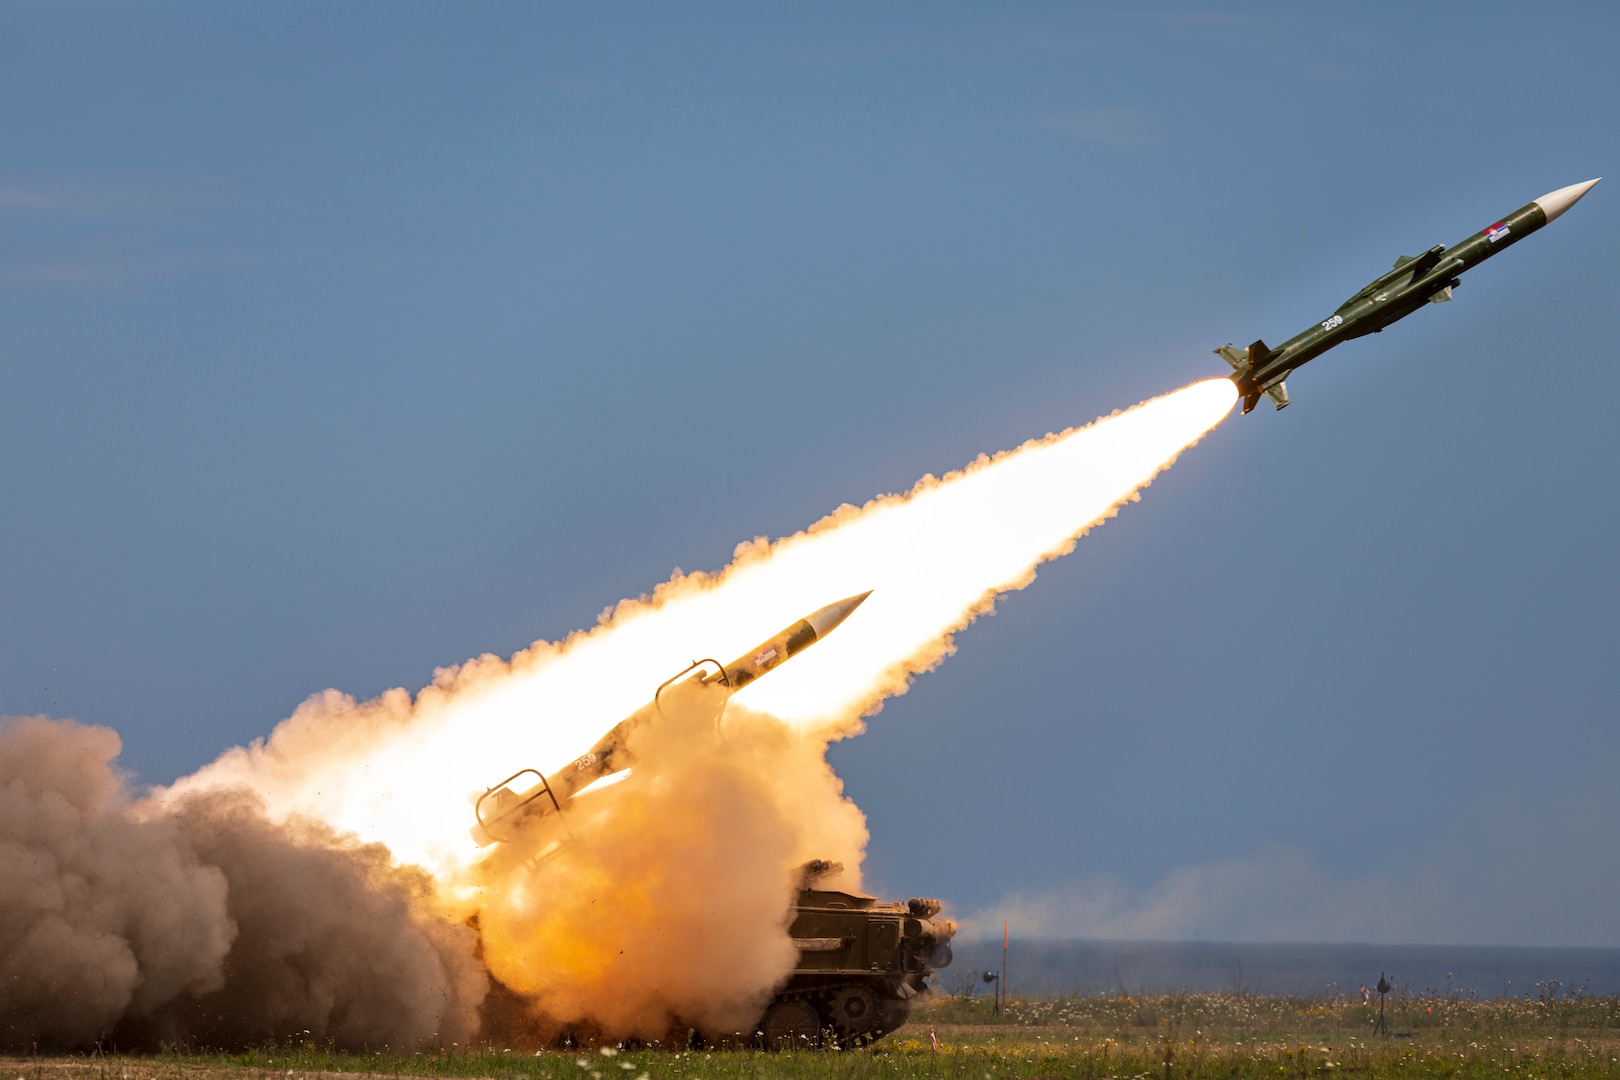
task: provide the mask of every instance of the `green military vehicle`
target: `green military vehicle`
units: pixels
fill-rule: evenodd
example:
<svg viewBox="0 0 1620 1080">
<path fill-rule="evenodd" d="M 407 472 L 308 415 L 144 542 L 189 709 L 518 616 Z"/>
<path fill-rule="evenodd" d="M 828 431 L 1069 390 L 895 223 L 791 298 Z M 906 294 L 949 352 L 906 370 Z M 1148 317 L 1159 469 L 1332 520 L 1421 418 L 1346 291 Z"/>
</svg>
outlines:
<svg viewBox="0 0 1620 1080">
<path fill-rule="evenodd" d="M 870 896 L 820 888 L 820 880 L 842 870 L 839 864 L 816 860 L 806 865 L 789 932 L 800 954 L 796 968 L 768 1005 L 756 1028 L 768 1048 L 820 1045 L 829 1033 L 843 1046 L 873 1041 L 899 1028 L 907 1019 L 913 998 L 926 989 L 925 979 L 951 962 L 950 940 L 956 929 L 953 921 L 937 918 L 942 905 L 935 899 L 912 898 L 904 904 L 882 902 Z"/>
<path fill-rule="evenodd" d="M 760 1045 L 773 1048 L 863 1045 L 894 1031 L 906 1022 L 913 999 L 926 989 L 926 979 L 951 963 L 955 922 L 938 918 L 941 906 L 938 900 L 914 898 L 904 903 L 884 903 L 870 896 L 817 887 L 842 869 L 839 864 L 818 860 L 804 865 L 789 931 L 800 955 L 796 966 L 749 1029 L 727 1032 L 695 1030 L 677 1018 L 666 1039 L 653 1040 L 651 1045 Z M 603 1036 L 591 1023 L 554 1025 L 537 1016 L 531 1003 L 493 978 L 482 1008 L 483 1038 L 525 1048 L 594 1046 Z M 468 923 L 476 931 L 480 925 L 476 915 Z"/>
</svg>

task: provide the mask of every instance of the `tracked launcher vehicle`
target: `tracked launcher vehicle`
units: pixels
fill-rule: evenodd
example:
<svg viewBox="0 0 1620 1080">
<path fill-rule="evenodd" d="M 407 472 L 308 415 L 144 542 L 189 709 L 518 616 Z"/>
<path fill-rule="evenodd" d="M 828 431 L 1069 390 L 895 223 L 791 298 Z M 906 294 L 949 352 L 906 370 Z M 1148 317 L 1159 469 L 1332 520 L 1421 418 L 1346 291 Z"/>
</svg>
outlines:
<svg viewBox="0 0 1620 1080">
<path fill-rule="evenodd" d="M 701 1033 L 706 1040 L 724 1043 L 761 1041 L 770 1047 L 822 1045 L 830 1033 L 839 1045 L 863 1044 L 893 1031 L 906 1021 L 912 999 L 926 989 L 926 978 L 950 963 L 955 923 L 938 918 L 941 906 L 938 900 L 913 898 L 901 905 L 827 887 L 843 867 L 819 859 L 803 866 L 789 930 L 799 956 L 795 967 L 748 1031 Z M 529 767 L 486 790 L 475 802 L 473 839 L 491 852 L 482 863 L 485 874 L 538 873 L 567 841 L 569 815 L 576 801 L 628 777 L 634 766 L 630 743 L 638 729 L 677 714 L 705 721 L 717 733 L 730 696 L 827 636 L 865 601 L 866 592 L 820 608 L 726 665 L 712 659 L 696 661 L 655 689 L 652 700 L 605 734 L 588 752 L 551 777 Z"/>
<path fill-rule="evenodd" d="M 819 1045 L 830 1032 L 841 1046 L 856 1045 L 878 1039 L 905 1024 L 913 999 L 926 989 L 926 978 L 952 962 L 950 943 L 956 928 L 953 921 L 937 918 L 942 907 L 936 899 L 912 898 L 904 904 L 881 902 L 874 897 L 819 887 L 824 879 L 843 869 L 839 864 L 817 861 L 805 865 L 789 931 L 800 955 L 794 971 L 768 1004 L 754 1030 L 769 1048 Z"/>
</svg>

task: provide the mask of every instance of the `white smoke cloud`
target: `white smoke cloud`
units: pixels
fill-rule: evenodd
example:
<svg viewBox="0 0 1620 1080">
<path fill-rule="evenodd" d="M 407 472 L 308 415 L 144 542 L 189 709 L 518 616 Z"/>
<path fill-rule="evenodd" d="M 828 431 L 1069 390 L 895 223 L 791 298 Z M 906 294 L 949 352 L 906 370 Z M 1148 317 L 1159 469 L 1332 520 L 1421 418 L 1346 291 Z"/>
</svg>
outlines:
<svg viewBox="0 0 1620 1080">
<path fill-rule="evenodd" d="M 1076 885 L 1035 893 L 1014 893 L 964 920 L 963 939 L 982 939 L 1000 935 L 1004 919 L 1023 937 L 1084 938 L 1115 940 L 1368 941 L 1370 934 L 1389 931 L 1390 883 L 1382 879 L 1335 880 L 1299 851 L 1275 850 L 1244 859 L 1218 861 L 1173 870 L 1152 886 L 1139 890 L 1112 876 L 1097 876 Z M 1407 902 L 1414 898 L 1411 885 L 1395 893 Z"/>
<path fill-rule="evenodd" d="M 1470 824 L 1478 833 L 1455 829 L 1436 837 L 1426 856 L 1393 860 L 1383 868 L 1363 874 L 1335 874 L 1300 849 L 1270 848 L 1245 857 L 1211 861 L 1174 869 L 1146 888 L 1135 888 L 1114 876 L 1095 876 L 1072 885 L 1032 892 L 1013 892 L 963 920 L 962 941 L 999 938 L 1003 920 L 1022 938 L 1272 942 L 1581 945 L 1609 942 L 1620 936 L 1620 909 L 1611 899 L 1620 891 L 1620 839 L 1611 825 L 1620 811 L 1620 798 L 1613 792 L 1586 791 L 1561 797 L 1563 827 L 1553 834 L 1529 827 L 1509 806 Z"/>
</svg>

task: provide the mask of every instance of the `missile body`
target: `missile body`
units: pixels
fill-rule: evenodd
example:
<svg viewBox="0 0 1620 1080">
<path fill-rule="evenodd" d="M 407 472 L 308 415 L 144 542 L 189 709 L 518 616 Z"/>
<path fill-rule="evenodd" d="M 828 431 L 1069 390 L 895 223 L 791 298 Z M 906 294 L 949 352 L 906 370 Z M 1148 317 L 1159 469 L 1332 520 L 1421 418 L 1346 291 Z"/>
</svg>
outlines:
<svg viewBox="0 0 1620 1080">
<path fill-rule="evenodd" d="M 1558 217 L 1597 183 L 1596 179 L 1550 192 L 1454 246 L 1437 245 L 1416 258 L 1400 256 L 1393 269 L 1366 286 L 1337 309 L 1333 315 L 1271 350 L 1260 340 L 1244 350 L 1229 344 L 1215 350 L 1235 369 L 1231 377 L 1243 396 L 1243 413 L 1251 412 L 1263 394 L 1280 410 L 1290 403 L 1284 379 L 1290 372 L 1344 341 L 1379 331 L 1428 304 L 1449 301 L 1462 273 L 1514 244 Z"/>
<path fill-rule="evenodd" d="M 698 661 L 657 688 L 653 700 L 616 725 L 582 756 L 548 777 L 533 769 L 524 769 L 487 791 L 476 803 L 474 838 L 481 846 L 516 840 L 532 821 L 563 811 L 576 796 L 593 786 L 602 786 L 624 776 L 632 763 L 625 744 L 631 732 L 657 719 L 668 708 L 707 710 L 717 725 L 731 695 L 815 644 L 843 622 L 870 595 L 869 591 L 826 606 L 787 627 L 726 665 L 713 660 Z M 534 779 L 524 790 L 514 790 L 513 783 L 526 775 Z"/>
</svg>

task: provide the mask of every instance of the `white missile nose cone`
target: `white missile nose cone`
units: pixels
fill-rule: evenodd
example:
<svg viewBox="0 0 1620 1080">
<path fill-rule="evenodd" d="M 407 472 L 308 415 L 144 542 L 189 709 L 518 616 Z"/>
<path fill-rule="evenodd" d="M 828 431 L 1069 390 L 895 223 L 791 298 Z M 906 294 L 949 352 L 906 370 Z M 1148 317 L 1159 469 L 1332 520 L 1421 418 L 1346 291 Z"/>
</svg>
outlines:
<svg viewBox="0 0 1620 1080">
<path fill-rule="evenodd" d="M 1599 177 L 1588 181 L 1567 186 L 1549 193 L 1532 201 L 1542 209 L 1549 223 L 1560 215 L 1581 198 L 1603 178 Z"/>
<path fill-rule="evenodd" d="M 871 595 L 872 589 L 868 591 L 828 605 L 809 615 L 806 620 L 815 632 L 818 640 L 824 637 L 840 624 Z"/>
</svg>

